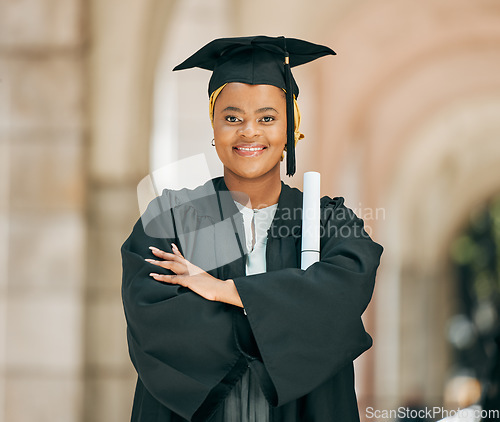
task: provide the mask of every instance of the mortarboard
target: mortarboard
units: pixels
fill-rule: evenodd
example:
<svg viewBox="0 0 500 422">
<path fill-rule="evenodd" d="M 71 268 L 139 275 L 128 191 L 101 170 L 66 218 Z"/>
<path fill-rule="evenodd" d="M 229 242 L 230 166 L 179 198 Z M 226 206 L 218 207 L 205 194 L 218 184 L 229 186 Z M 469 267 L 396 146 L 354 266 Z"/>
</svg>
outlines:
<svg viewBox="0 0 500 422">
<path fill-rule="evenodd" d="M 221 38 L 210 42 L 172 70 L 177 71 L 196 67 L 213 71 L 209 84 L 208 91 L 209 96 L 225 83 L 238 82 L 256 85 L 263 84 L 276 86 L 286 91 L 287 126 L 287 175 L 292 176 L 295 172 L 294 108 L 293 103 L 293 96 L 298 97 L 299 90 L 290 69 L 295 66 L 307 63 L 326 55 L 335 55 L 336 53 L 328 47 L 293 38 L 258 36 L 251 37 Z"/>
</svg>

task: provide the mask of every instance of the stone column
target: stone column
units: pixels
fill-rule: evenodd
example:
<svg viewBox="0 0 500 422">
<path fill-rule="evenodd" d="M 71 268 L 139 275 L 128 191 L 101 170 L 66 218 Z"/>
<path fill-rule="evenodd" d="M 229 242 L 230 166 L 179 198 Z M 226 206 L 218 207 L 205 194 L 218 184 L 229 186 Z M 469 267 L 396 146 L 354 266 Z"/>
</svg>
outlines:
<svg viewBox="0 0 500 422">
<path fill-rule="evenodd" d="M 85 379 L 84 420 L 90 422 L 122 422 L 130 419 L 136 375 L 129 358 L 126 340 L 126 327 L 121 298 L 121 266 L 120 247 L 130 232 L 139 215 L 136 191 L 138 182 L 149 172 L 149 145 L 153 92 L 153 85 L 156 62 L 173 1 L 159 0 L 93 0 L 89 2 L 89 50 L 87 67 L 89 78 L 89 109 L 88 202 L 88 239 L 85 329 Z"/>
</svg>

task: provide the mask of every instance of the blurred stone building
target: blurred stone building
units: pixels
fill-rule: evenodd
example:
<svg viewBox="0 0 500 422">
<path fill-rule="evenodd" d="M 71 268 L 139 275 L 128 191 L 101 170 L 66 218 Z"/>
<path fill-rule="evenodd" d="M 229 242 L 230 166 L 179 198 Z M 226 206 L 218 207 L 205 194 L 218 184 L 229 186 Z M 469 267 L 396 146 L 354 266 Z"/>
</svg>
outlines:
<svg viewBox="0 0 500 422">
<path fill-rule="evenodd" d="M 289 183 L 300 187 L 303 171 L 314 170 L 322 172 L 322 193 L 341 197 L 364 218 L 374 238 L 386 247 L 374 297 L 364 319 L 375 340 L 374 347 L 357 361 L 357 385 L 361 415 L 367 405 L 388 409 L 414 400 L 440 406 L 453 363 L 446 335 L 447 323 L 456 306 L 456 286 L 449 258 L 451 242 L 464 229 L 471 214 L 500 190 L 500 3 L 495 0 L 343 0 L 307 2 L 300 1 L 184 0 L 1 0 L 0 5 L 0 422 L 121 422 L 129 419 L 135 375 L 128 358 L 120 293 L 121 271 L 119 249 L 138 216 L 137 183 L 153 169 L 194 154 L 205 153 L 213 176 L 221 174 L 211 142 L 206 90 L 209 74 L 199 69 L 172 75 L 171 68 L 214 37 L 262 34 L 291 36 L 329 45 L 339 54 L 293 71 L 301 90 L 299 99 L 306 138 L 298 147 L 298 172 Z"/>
</svg>

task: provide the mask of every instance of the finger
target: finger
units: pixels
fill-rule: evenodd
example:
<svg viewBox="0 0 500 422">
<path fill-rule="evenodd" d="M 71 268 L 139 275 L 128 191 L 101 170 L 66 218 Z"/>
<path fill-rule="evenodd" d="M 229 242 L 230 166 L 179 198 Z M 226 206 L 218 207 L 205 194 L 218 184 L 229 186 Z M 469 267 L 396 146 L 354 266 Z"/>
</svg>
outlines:
<svg viewBox="0 0 500 422">
<path fill-rule="evenodd" d="M 171 262 L 172 261 L 160 261 L 152 259 L 145 259 L 145 261 L 151 264 L 159 266 L 165 268 L 167 268 L 167 266 L 165 266 Z"/>
<path fill-rule="evenodd" d="M 167 275 L 155 273 L 150 273 L 149 275 L 156 280 L 159 281 L 172 284 L 176 284 L 175 281 L 175 276 L 173 275 Z"/>
<path fill-rule="evenodd" d="M 178 256 L 184 259 L 183 255 L 182 255 L 177 246 L 173 243 L 171 245 L 173 253 L 177 256 Z"/>
<path fill-rule="evenodd" d="M 150 273 L 149 275 L 157 281 L 159 281 L 165 283 L 179 285 L 183 285 L 182 283 L 183 279 L 181 276 L 175 275 L 166 275 L 154 273 Z"/>
<path fill-rule="evenodd" d="M 183 258 L 180 257 L 172 253 L 165 252 L 155 247 L 151 246 L 149 248 L 155 256 L 166 260 L 173 261 L 182 262 Z"/>
<path fill-rule="evenodd" d="M 149 259 L 145 259 L 145 261 L 151 264 L 170 270 L 175 273 L 178 274 L 184 274 L 188 272 L 188 268 L 185 264 L 173 261 L 160 261 Z"/>
</svg>

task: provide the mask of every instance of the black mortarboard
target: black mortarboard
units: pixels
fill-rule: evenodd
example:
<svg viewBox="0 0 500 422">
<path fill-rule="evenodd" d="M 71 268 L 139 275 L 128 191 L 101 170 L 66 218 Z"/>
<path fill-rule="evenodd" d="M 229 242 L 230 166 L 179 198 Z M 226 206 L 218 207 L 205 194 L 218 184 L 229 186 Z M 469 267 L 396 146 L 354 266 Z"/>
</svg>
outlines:
<svg viewBox="0 0 500 422">
<path fill-rule="evenodd" d="M 258 36 L 251 37 L 223 38 L 214 40 L 203 47 L 190 57 L 173 69 L 175 71 L 196 67 L 213 71 L 209 84 L 208 90 L 209 96 L 217 89 L 227 82 L 240 82 L 250 84 L 263 84 L 276 86 L 286 90 L 287 128 L 287 175 L 292 176 L 295 172 L 294 108 L 293 101 L 293 95 L 298 98 L 299 90 L 290 69 L 292 67 L 304 64 L 326 55 L 335 55 L 336 53 L 328 47 L 293 38 Z"/>
</svg>

